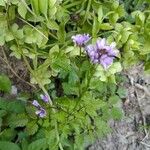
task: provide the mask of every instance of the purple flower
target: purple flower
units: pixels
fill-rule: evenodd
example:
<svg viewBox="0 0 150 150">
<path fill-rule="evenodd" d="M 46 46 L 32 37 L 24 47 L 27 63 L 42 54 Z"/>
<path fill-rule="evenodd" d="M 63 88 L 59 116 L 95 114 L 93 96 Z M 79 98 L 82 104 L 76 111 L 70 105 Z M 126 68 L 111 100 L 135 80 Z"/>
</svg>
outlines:
<svg viewBox="0 0 150 150">
<path fill-rule="evenodd" d="M 93 63 L 98 63 L 102 65 L 104 69 L 106 69 L 112 64 L 114 59 L 117 54 L 116 49 L 116 43 L 114 42 L 109 45 L 106 43 L 106 39 L 104 38 L 100 40 L 97 40 L 96 44 L 94 45 L 88 45 L 85 49 L 90 58 Z"/>
<path fill-rule="evenodd" d="M 46 112 L 44 108 L 42 108 L 40 104 L 39 104 L 37 100 L 34 100 L 32 103 L 37 109 L 35 113 L 37 113 L 35 114 L 42 118 L 46 116 Z"/>
<path fill-rule="evenodd" d="M 75 45 L 80 46 L 80 47 L 85 46 L 85 44 L 92 38 L 88 35 L 90 34 L 78 34 L 74 36 L 72 36 L 72 39 Z"/>
<path fill-rule="evenodd" d="M 40 105 L 37 100 L 35 100 L 31 103 L 36 107 L 40 107 Z"/>
<path fill-rule="evenodd" d="M 111 57 L 110 57 L 106 55 L 102 55 L 100 60 L 100 64 L 106 69 L 113 63 L 113 59 L 115 58 Z"/>
<path fill-rule="evenodd" d="M 41 107 L 35 112 L 40 118 L 42 118 L 46 116 L 46 110 Z"/>
<path fill-rule="evenodd" d="M 47 103 L 48 101 L 49 103 L 49 99 L 48 95 L 45 95 L 41 94 L 40 96 L 43 101 Z"/>
</svg>

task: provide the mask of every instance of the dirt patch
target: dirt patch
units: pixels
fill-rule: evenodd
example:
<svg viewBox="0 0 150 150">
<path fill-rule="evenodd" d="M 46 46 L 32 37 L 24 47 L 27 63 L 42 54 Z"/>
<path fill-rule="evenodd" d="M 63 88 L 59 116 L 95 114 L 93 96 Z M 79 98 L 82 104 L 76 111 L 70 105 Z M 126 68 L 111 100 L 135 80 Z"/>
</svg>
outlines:
<svg viewBox="0 0 150 150">
<path fill-rule="evenodd" d="M 30 76 L 27 70 L 26 66 L 23 62 L 22 60 L 19 60 L 14 57 L 10 57 L 7 53 L 8 52 L 7 48 L 3 47 L 0 47 L 0 74 L 4 74 L 9 75 L 7 76 L 11 79 L 12 85 L 16 87 L 19 93 L 20 92 L 32 92 L 34 88 L 30 85 L 29 80 L 30 82 Z"/>
</svg>

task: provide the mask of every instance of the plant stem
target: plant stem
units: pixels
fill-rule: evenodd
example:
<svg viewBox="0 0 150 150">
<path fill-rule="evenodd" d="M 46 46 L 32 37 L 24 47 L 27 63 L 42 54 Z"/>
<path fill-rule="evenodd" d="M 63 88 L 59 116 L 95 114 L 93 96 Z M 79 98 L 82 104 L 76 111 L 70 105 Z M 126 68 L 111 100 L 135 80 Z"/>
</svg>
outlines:
<svg viewBox="0 0 150 150">
<path fill-rule="evenodd" d="M 79 98 L 81 98 L 81 92 L 82 94 L 81 89 L 81 83 L 80 79 L 81 71 L 81 65 L 79 65 Z M 81 62 L 81 46 L 80 49 L 80 56 L 79 54 L 80 60 L 80 64 Z"/>
<path fill-rule="evenodd" d="M 22 79 L 14 70 L 9 63 L 5 52 L 3 48 L 4 47 L 0 47 L 2 48 L 2 52 L 3 52 L 4 57 L 3 59 L 0 55 L 0 59 L 7 64 L 7 65 L 11 71 L 18 79 L 27 84 L 35 89 L 36 89 L 36 87 L 30 83 Z"/>
</svg>

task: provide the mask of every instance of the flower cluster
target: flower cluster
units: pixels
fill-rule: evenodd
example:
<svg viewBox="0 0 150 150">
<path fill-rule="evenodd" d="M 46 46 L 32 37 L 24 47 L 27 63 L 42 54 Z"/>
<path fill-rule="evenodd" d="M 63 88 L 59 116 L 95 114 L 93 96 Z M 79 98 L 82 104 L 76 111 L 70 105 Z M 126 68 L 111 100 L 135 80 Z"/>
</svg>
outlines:
<svg viewBox="0 0 150 150">
<path fill-rule="evenodd" d="M 74 36 L 72 36 L 72 41 L 73 39 L 74 44 L 80 47 L 86 46 L 84 45 L 92 38 L 88 35 L 90 34 L 78 34 Z"/>
<path fill-rule="evenodd" d="M 37 100 L 34 100 L 32 103 L 37 109 L 35 113 L 37 113 L 35 114 L 42 118 L 46 116 L 46 110 L 39 104 Z M 49 100 L 48 96 L 46 95 L 41 94 L 40 96 L 43 101 L 47 103 Z"/>
<path fill-rule="evenodd" d="M 85 48 L 87 53 L 88 54 L 90 58 L 93 63 L 98 63 L 102 65 L 104 69 L 106 69 L 112 64 L 115 57 L 117 56 L 116 43 L 114 42 L 109 45 L 106 43 L 106 39 L 104 38 L 100 40 L 97 40 L 96 44 L 94 45 L 89 45 Z"/>
<path fill-rule="evenodd" d="M 79 35 L 72 36 L 73 41 L 77 46 L 81 46 L 85 47 L 85 49 L 90 59 L 93 63 L 97 63 L 102 65 L 104 69 L 106 69 L 112 64 L 114 59 L 117 55 L 116 43 L 114 42 L 109 45 L 107 43 L 105 38 L 104 38 L 100 40 L 98 39 L 96 43 L 97 44 L 91 44 L 87 46 L 84 45 L 90 40 L 90 36 L 85 34 L 81 35 L 83 34 L 77 34 Z"/>
</svg>

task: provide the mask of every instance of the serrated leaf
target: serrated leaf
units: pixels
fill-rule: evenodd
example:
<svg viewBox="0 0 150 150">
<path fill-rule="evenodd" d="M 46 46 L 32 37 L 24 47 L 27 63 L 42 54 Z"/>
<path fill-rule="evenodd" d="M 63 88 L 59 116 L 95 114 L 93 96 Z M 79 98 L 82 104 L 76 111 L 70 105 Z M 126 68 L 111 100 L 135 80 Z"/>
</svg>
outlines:
<svg viewBox="0 0 150 150">
<path fill-rule="evenodd" d="M 120 108 L 116 107 L 113 107 L 111 111 L 112 118 L 117 120 L 121 119 L 121 118 L 123 114 Z"/>
<path fill-rule="evenodd" d="M 24 114 L 19 114 L 17 115 L 13 114 L 9 119 L 8 117 L 8 122 L 9 126 L 14 128 L 17 127 L 23 127 L 27 125 L 28 121 L 28 119 L 26 115 Z"/>
<path fill-rule="evenodd" d="M 112 95 L 114 96 L 109 97 L 109 103 L 112 105 L 116 104 L 120 99 L 117 95 Z"/>
<path fill-rule="evenodd" d="M 29 122 L 26 127 L 26 131 L 28 135 L 33 135 L 37 132 L 38 128 L 38 124 L 37 126 L 36 122 L 32 121 L 33 122 Z"/>
<path fill-rule="evenodd" d="M 127 90 L 123 87 L 119 87 L 117 91 L 117 93 L 121 98 L 125 98 L 127 94 Z"/>
<path fill-rule="evenodd" d="M 79 88 L 78 87 L 71 84 L 65 83 L 61 84 L 63 85 L 63 89 L 65 94 L 70 95 L 78 95 L 79 93 Z"/>
<path fill-rule="evenodd" d="M 11 112 L 19 113 L 23 113 L 25 109 L 25 107 L 23 103 L 20 102 L 22 101 L 17 100 L 19 101 L 15 100 L 17 101 L 12 101 L 8 103 L 7 108 L 8 111 Z"/>
<path fill-rule="evenodd" d="M 35 141 L 30 144 L 29 143 L 28 150 L 42 150 L 47 148 L 48 146 L 46 140 L 46 138 L 42 138 L 44 139 L 39 139 Z"/>
</svg>

